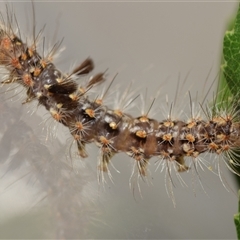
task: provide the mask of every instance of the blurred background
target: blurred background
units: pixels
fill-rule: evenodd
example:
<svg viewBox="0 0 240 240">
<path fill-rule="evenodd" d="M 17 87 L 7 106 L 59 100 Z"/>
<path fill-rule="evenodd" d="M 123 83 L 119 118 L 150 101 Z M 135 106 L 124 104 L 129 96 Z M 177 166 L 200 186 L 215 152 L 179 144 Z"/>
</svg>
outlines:
<svg viewBox="0 0 240 240">
<path fill-rule="evenodd" d="M 197 174 L 181 173 L 188 187 L 184 187 L 176 180 L 174 190 L 176 208 L 167 194 L 165 186 L 165 172 L 155 171 L 157 159 L 150 159 L 150 174 L 146 183 L 140 179 L 141 195 L 136 186 L 134 191 L 128 187 L 131 174 L 133 160 L 123 154 L 119 154 L 113 158 L 113 163 L 120 173 L 111 168 L 114 184 L 109 179 L 104 187 L 97 182 L 97 173 L 98 149 L 94 144 L 88 146 L 89 157 L 83 160 L 79 158 L 69 159 L 70 134 L 64 127 L 55 125 L 50 119 L 44 123 L 49 117 L 46 111 L 35 103 L 22 106 L 20 97 L 9 98 L 15 93 L 11 91 L 1 95 L 1 136 L 0 201 L 0 238 L 49 238 L 66 239 L 73 238 L 110 239 L 232 239 L 236 238 L 233 215 L 238 209 L 237 186 L 232 175 L 222 163 L 222 181 L 210 171 L 206 170 L 199 173 L 204 190 L 198 180 Z M 96 67 L 95 72 L 107 70 L 109 80 L 118 72 L 113 88 L 121 93 L 133 81 L 132 89 L 136 94 L 147 92 L 146 109 L 150 106 L 152 98 L 160 88 L 160 95 L 153 108 L 156 114 L 152 116 L 160 121 L 167 117 L 169 110 L 166 99 L 170 102 L 177 96 L 180 104 L 174 108 L 173 115 L 185 120 L 190 116 L 188 90 L 190 90 L 193 101 L 201 101 L 211 87 L 208 97 L 210 102 L 216 90 L 217 80 L 221 58 L 223 36 L 229 22 L 236 15 L 238 4 L 234 2 L 113 2 L 44 2 L 38 1 L 34 3 L 37 33 L 46 24 L 43 35 L 45 39 L 45 49 L 64 38 L 62 45 L 66 50 L 54 61 L 62 71 L 67 72 L 89 56 L 94 60 Z M 15 11 L 21 33 L 22 39 L 31 39 L 33 22 L 31 2 L 14 2 L 9 5 Z M 135 103 L 136 107 L 128 112 L 136 116 L 140 115 L 143 103 L 138 99 Z M 56 138 L 47 139 L 47 129 L 56 128 Z M 214 156 L 205 156 L 201 157 L 214 163 Z M 114 99 L 114 93 L 106 102 L 109 106 Z M 1 3 L 1 13 L 5 14 L 5 4 Z M 1 88 L 1 94 L 8 88 Z M 76 152 L 73 146 L 72 155 Z"/>
</svg>

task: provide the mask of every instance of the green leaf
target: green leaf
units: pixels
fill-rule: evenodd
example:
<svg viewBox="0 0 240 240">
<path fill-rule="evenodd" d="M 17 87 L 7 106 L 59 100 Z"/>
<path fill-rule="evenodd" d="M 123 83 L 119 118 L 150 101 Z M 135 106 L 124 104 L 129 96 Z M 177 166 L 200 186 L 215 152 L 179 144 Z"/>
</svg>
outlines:
<svg viewBox="0 0 240 240">
<path fill-rule="evenodd" d="M 223 45 L 223 60 L 222 69 L 223 73 L 220 79 L 218 93 L 217 102 L 219 106 L 224 108 L 224 103 L 230 100 L 231 104 L 235 104 L 235 108 L 239 110 L 240 108 L 240 76 L 240 5 L 239 7 L 235 21 L 228 26 L 230 30 L 226 31 L 224 38 Z M 240 189 L 238 193 L 239 195 L 239 208 L 238 213 L 234 215 L 234 220 L 238 239 L 240 240 Z M 237 175 L 237 181 L 240 186 L 240 179 Z M 236 155 L 234 156 L 239 156 L 239 150 L 236 150 Z M 240 162 L 240 158 L 238 161 Z"/>
<path fill-rule="evenodd" d="M 240 4 L 238 9 L 236 17 L 228 25 L 228 30 L 225 34 L 223 44 L 222 72 L 220 79 L 218 88 L 217 101 L 217 109 L 221 108 L 224 110 L 231 108 L 235 111 L 240 111 Z M 240 156 L 240 149 L 235 149 L 232 155 L 235 159 L 240 163 L 240 159 L 236 159 L 237 157 L 235 156 Z M 234 174 L 239 187 L 240 187 L 240 177 Z M 240 166 L 235 166 L 235 171 L 240 173 Z M 240 121 L 239 114 L 237 116 Z"/>
<path fill-rule="evenodd" d="M 238 193 L 239 197 L 239 208 L 238 213 L 234 215 L 234 221 L 236 226 L 237 236 L 239 240 L 240 238 L 240 189 Z"/>
<path fill-rule="evenodd" d="M 224 86 L 224 80 L 222 80 L 222 83 L 225 88 L 228 87 L 233 96 L 237 95 L 239 94 L 240 80 L 240 9 L 239 7 L 237 14 L 235 22 L 232 29 L 227 31 L 226 32 L 224 37 L 223 46 L 223 62 L 222 66 L 223 74 L 224 74 L 227 85 Z"/>
</svg>

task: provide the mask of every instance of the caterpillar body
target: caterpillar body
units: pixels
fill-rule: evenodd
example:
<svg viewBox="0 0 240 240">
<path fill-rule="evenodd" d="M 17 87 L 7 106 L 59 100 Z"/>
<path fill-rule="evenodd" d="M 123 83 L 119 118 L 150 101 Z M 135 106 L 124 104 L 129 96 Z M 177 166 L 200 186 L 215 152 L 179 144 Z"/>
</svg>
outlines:
<svg viewBox="0 0 240 240">
<path fill-rule="evenodd" d="M 104 100 L 108 89 L 101 94 L 97 90 L 105 80 L 105 72 L 101 72 L 92 76 L 86 81 L 80 84 L 76 81 L 92 71 L 94 67 L 92 59 L 88 58 L 78 67 L 66 74 L 59 70 L 52 60 L 55 54 L 60 49 L 57 43 L 48 54 L 42 54 L 38 49 L 39 35 L 33 36 L 34 41 L 30 44 L 21 37 L 21 33 L 14 30 L 14 24 L 18 29 L 14 16 L 9 13 L 7 19 L 2 22 L 0 36 L 0 64 L 9 71 L 2 82 L 3 89 L 14 84 L 21 85 L 27 94 L 23 102 L 27 104 L 33 101 L 37 101 L 39 105 L 44 106 L 50 113 L 54 120 L 68 128 L 77 147 L 80 158 L 87 158 L 88 154 L 84 147 L 90 143 L 95 142 L 99 149 L 98 177 L 103 182 L 106 174 L 112 179 L 109 167 L 114 156 L 121 152 L 125 153 L 133 159 L 134 165 L 131 175 L 145 179 L 148 174 L 148 165 L 151 158 L 158 157 L 157 166 L 165 170 L 166 176 L 171 186 L 168 190 L 172 198 L 172 175 L 174 171 L 180 179 L 178 172 L 188 172 L 195 171 L 198 175 L 198 168 L 207 168 L 212 171 L 212 163 L 208 164 L 203 159 L 202 155 L 209 153 L 217 157 L 217 174 L 222 178 L 219 166 L 224 162 L 236 174 L 235 168 L 238 164 L 234 154 L 235 150 L 239 148 L 239 126 L 238 112 L 235 107 L 235 103 L 238 103 L 238 99 L 230 100 L 226 99 L 225 108 L 218 108 L 217 104 L 213 110 L 208 106 L 201 111 L 201 116 L 192 113 L 189 118 L 175 118 L 169 113 L 167 118 L 161 120 L 153 118 L 148 110 L 142 112 L 139 116 L 135 117 L 124 111 L 124 107 L 116 108 L 108 107 Z M 135 98 L 134 97 L 127 100 L 124 105 L 128 107 Z M 88 94 L 96 88 L 97 96 L 92 98 L 92 94 Z M 190 109 L 193 113 L 193 108 L 190 103 Z M 156 104 L 157 100 L 151 102 Z"/>
</svg>

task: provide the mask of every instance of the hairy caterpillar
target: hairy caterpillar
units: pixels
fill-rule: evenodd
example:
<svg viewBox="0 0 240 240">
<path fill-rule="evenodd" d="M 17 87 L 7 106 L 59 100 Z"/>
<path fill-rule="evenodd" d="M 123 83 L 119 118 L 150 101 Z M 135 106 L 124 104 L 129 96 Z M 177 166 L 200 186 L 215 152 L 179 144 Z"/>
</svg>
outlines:
<svg viewBox="0 0 240 240">
<path fill-rule="evenodd" d="M 144 233 L 145 229 L 146 231 L 146 235 L 149 236 L 148 234 L 152 235 L 150 234 L 152 233 L 148 233 L 152 231 L 148 230 L 149 229 L 153 229 L 154 227 L 154 226 L 147 228 L 149 227 L 146 227 L 150 225 L 144 225 L 146 226 L 142 228 L 144 228 L 144 232 L 142 229 L 138 231 L 142 234 L 145 234 Z M 118 235 L 123 237 L 125 235 Z M 182 204 L 179 208 L 183 207 Z M 177 84 L 175 80 L 174 84 Z M 207 75 L 205 74 L 203 77 L 204 77 Z M 114 161 L 114 165 L 115 163 L 117 161 Z M 168 236 L 169 238 L 169 235 L 165 235 Z M 130 70 L 133 71 L 133 69 Z M 137 231 L 138 230 L 134 231 L 137 232 Z M 85 53 L 88 54 L 90 53 Z M 147 205 L 147 200 L 146 203 Z M 123 172 L 122 170 L 121 172 Z M 183 191 L 182 189 L 181 191 Z M 195 199 L 194 201 L 196 201 Z M 144 235 L 140 235 L 142 236 Z M 161 236 L 163 236 L 162 234 Z M 177 234 L 176 236 L 178 236 Z M 202 236 L 204 236 L 203 234 Z M 160 199 L 161 201 L 161 198 Z M 135 236 L 136 238 L 136 235 Z M 188 236 L 189 238 L 189 235 Z"/>
</svg>

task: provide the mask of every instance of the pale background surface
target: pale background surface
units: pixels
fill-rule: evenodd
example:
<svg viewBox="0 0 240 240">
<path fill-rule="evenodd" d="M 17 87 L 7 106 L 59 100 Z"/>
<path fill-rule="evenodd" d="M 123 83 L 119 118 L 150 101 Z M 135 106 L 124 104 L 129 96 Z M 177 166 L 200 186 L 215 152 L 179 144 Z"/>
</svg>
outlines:
<svg viewBox="0 0 240 240">
<path fill-rule="evenodd" d="M 218 72 L 221 52 L 223 34 L 228 22 L 235 13 L 237 8 L 237 3 L 231 2 L 226 3 L 214 2 L 179 2 L 170 3 L 162 2 L 155 3 L 85 2 L 67 2 L 35 3 L 37 30 L 47 23 L 44 33 L 47 43 L 54 44 L 54 33 L 57 29 L 57 39 L 64 37 L 63 45 L 66 49 L 55 63 L 64 71 L 68 71 L 73 64 L 78 63 L 90 55 L 95 60 L 96 71 L 103 71 L 108 67 L 109 77 L 119 72 L 115 85 L 120 84 L 119 91 L 124 90 L 131 80 L 135 80 L 133 85 L 137 92 L 144 92 L 147 86 L 150 97 L 162 86 L 162 95 L 168 94 L 172 100 L 175 95 L 179 74 L 181 81 L 190 73 L 182 90 L 183 95 L 190 89 L 193 97 L 197 90 L 201 96 L 205 94 Z M 200 174 L 207 196 L 196 181 L 195 194 L 192 183 L 194 177 L 190 174 L 183 174 L 185 180 L 189 187 L 184 189 L 178 182 L 174 192 L 177 204 L 175 209 L 171 200 L 167 195 L 164 182 L 164 174 L 159 171 L 155 172 L 154 159 L 152 159 L 150 169 L 152 173 L 150 178 L 153 184 L 148 185 L 140 180 L 143 199 L 140 198 L 137 191 L 134 197 L 128 186 L 128 182 L 131 172 L 131 160 L 123 154 L 114 157 L 113 161 L 114 165 L 121 173 L 111 170 L 115 185 L 108 181 L 105 187 L 105 191 L 98 189 L 96 169 L 98 149 L 92 144 L 89 149 L 89 157 L 83 161 L 91 166 L 94 171 L 87 173 L 92 181 L 85 187 L 83 198 L 94 200 L 95 209 L 97 213 L 95 226 L 90 228 L 87 238 L 132 239 L 151 239 L 232 239 L 236 237 L 233 221 L 233 215 L 237 210 L 237 191 L 235 183 L 224 166 L 224 176 L 234 191 L 227 192 L 218 178 L 208 171 Z M 4 224 L 8 220 L 20 214 L 26 216 L 37 207 L 41 212 L 41 206 L 45 203 L 39 203 L 35 206 L 42 193 L 33 185 L 27 183 L 25 178 L 21 179 L 6 190 L 7 186 L 23 175 L 24 166 L 12 172 L 5 174 L 8 165 L 2 164 L 0 191 L 0 224 Z M 30 3 L 13 3 L 22 33 L 31 36 L 30 27 L 32 23 L 28 22 L 31 18 Z M 28 108 L 17 102 L 9 102 L 9 107 L 18 109 L 23 108 L 24 114 L 20 117 L 31 127 L 38 126 L 41 121 L 39 117 L 27 115 Z M 21 234 L 17 229 L 16 221 L 10 228 L 11 234 L 7 231 L 0 237 L 26 238 L 28 228 L 21 230 Z M 64 144 L 69 135 L 67 131 L 59 126 L 61 140 Z M 155 109 L 160 111 L 164 96 L 155 101 Z M 159 111 L 154 117 L 160 120 L 164 117 Z M 36 113 L 40 116 L 46 112 L 41 109 Z M 69 194 L 69 202 L 64 203 L 68 206 L 73 200 Z M 208 82 L 205 78 L 212 67 Z M 137 115 L 141 113 L 137 110 L 130 113 Z M 76 221 L 76 228 L 81 228 L 81 224 Z M 44 141 L 39 130 L 37 136 Z M 185 97 L 184 104 L 188 104 L 189 100 Z M 187 115 L 181 114 L 185 120 Z M 137 101 L 140 109 L 141 102 Z M 53 146 L 48 143 L 49 149 Z M 74 238 L 85 237 L 80 235 Z M 1 11 L 5 12 L 2 6 Z"/>
</svg>

